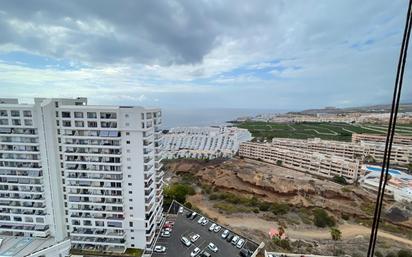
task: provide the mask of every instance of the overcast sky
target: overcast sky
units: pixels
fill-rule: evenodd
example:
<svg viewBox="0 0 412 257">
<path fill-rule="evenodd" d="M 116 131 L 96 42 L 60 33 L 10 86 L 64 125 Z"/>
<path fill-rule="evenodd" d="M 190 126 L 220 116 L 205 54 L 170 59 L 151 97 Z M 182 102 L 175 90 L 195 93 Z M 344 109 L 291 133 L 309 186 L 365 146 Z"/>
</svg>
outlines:
<svg viewBox="0 0 412 257">
<path fill-rule="evenodd" d="M 329 106 L 346 107 L 390 102 L 406 12 L 407 0 L 317 0 L 281 0 L 174 1 L 138 1 L 134 0 L 112 1 L 97 0 L 77 1 L 65 1 L 47 0 L 42 1 L 2 0 L 0 6 L 0 97 L 18 97 L 27 101 L 36 96 L 49 97 L 64 97 L 87 96 L 90 103 L 103 104 L 127 104 L 165 107 L 170 108 L 205 108 L 216 107 L 239 108 L 295 109 Z M 404 101 L 412 102 L 411 78 L 412 66 L 408 64 L 403 96 Z"/>
</svg>

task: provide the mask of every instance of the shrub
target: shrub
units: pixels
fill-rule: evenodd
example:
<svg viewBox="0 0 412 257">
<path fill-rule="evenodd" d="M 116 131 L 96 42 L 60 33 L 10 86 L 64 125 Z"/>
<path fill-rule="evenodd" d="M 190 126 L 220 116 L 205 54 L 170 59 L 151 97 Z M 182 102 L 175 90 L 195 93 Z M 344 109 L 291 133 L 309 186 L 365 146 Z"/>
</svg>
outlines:
<svg viewBox="0 0 412 257">
<path fill-rule="evenodd" d="M 345 185 L 347 185 L 347 183 L 346 179 L 342 176 L 335 175 L 333 178 L 333 181 L 340 184 Z"/>
<path fill-rule="evenodd" d="M 271 207 L 271 211 L 276 215 L 280 215 L 285 214 L 289 212 L 289 206 L 285 203 L 273 203 Z"/>
<path fill-rule="evenodd" d="M 184 206 L 190 209 L 192 209 L 192 204 L 190 202 L 186 202 L 185 201 Z"/>
<path fill-rule="evenodd" d="M 258 207 L 259 207 L 259 210 L 262 211 L 268 211 L 270 209 L 271 205 L 270 203 L 265 202 L 261 202 Z"/>
<path fill-rule="evenodd" d="M 319 227 L 327 227 L 327 226 L 331 227 L 335 226 L 336 221 L 332 218 L 334 217 L 330 217 L 325 210 L 318 208 L 313 211 L 314 217 L 314 225 L 315 225 Z"/>
<path fill-rule="evenodd" d="M 407 250 L 401 249 L 403 250 L 399 250 L 398 253 L 398 257 L 412 257 L 412 252 Z"/>
</svg>

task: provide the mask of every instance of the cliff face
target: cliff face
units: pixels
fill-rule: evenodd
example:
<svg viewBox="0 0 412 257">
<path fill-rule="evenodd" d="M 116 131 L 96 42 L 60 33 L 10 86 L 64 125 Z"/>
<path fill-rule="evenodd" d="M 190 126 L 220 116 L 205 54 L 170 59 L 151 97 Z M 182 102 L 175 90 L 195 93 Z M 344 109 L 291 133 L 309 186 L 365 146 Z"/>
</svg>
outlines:
<svg viewBox="0 0 412 257">
<path fill-rule="evenodd" d="M 166 166 L 167 170 L 173 173 L 188 173 L 196 177 L 204 184 L 212 186 L 221 190 L 249 196 L 256 196 L 265 201 L 272 202 L 283 202 L 300 207 L 314 208 L 315 207 L 321 207 L 329 210 L 336 215 L 343 213 L 361 217 L 370 217 L 360 209 L 361 205 L 365 203 L 374 201 L 375 196 L 361 189 L 351 186 L 344 187 L 331 181 L 318 179 L 306 174 L 290 169 L 257 161 L 244 159 L 231 159 L 233 160 L 223 161 L 203 162 L 182 160 L 169 162 Z"/>
</svg>

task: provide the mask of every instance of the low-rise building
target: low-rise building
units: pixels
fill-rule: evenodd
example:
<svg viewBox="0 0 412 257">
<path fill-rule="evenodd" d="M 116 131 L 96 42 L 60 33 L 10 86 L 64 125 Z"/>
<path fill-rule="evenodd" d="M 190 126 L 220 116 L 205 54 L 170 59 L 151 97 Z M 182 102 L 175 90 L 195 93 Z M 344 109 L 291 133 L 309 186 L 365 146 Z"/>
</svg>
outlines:
<svg viewBox="0 0 412 257">
<path fill-rule="evenodd" d="M 252 139 L 250 132 L 246 129 L 224 126 L 226 127 L 184 127 L 172 128 L 167 134 L 163 136 L 163 147 L 164 157 L 169 159 L 180 158 L 214 159 L 220 157 L 231 157 L 237 153 L 240 143 L 248 141 Z"/>
<path fill-rule="evenodd" d="M 385 144 L 381 142 L 367 141 L 347 142 L 324 140 L 317 138 L 303 140 L 299 139 L 294 139 L 274 138 L 271 143 L 279 147 L 284 147 L 292 149 L 303 149 L 308 151 L 317 152 L 329 155 L 339 156 L 351 159 L 358 159 L 362 161 L 366 158 L 373 158 L 376 162 L 381 162 L 384 156 Z M 390 160 L 392 164 L 409 164 L 412 160 L 412 147 L 406 145 L 394 144 L 392 147 Z"/>
<path fill-rule="evenodd" d="M 288 148 L 269 143 L 258 143 L 249 142 L 240 144 L 239 155 L 242 157 L 250 158 L 260 160 L 271 163 L 281 165 L 285 167 L 308 173 L 322 177 L 331 178 L 335 176 L 342 176 L 349 182 L 353 182 L 357 180 L 360 175 L 360 164 L 359 160 L 329 155 L 297 148 Z"/>
<path fill-rule="evenodd" d="M 386 141 L 387 136 L 385 135 L 365 134 L 352 133 L 352 142 L 356 143 L 363 142 L 378 142 L 385 143 Z M 393 144 L 405 145 L 412 146 L 412 136 L 409 136 L 395 135 L 393 139 Z"/>
</svg>

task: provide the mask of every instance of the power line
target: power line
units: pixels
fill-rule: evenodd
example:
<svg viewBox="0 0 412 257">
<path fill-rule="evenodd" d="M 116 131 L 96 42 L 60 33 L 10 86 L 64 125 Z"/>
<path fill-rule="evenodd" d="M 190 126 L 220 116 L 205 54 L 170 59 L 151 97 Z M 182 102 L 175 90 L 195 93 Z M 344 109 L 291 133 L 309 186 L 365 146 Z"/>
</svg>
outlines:
<svg viewBox="0 0 412 257">
<path fill-rule="evenodd" d="M 411 6 L 412 8 L 412 0 L 409 1 L 409 2 L 405 26 L 397 70 L 397 71 L 390 116 L 385 147 L 383 163 L 380 178 L 375 209 L 368 251 L 367 257 L 373 257 L 377 238 L 377 234 L 379 227 L 379 223 L 383 202 L 385 188 L 388 178 L 388 172 L 390 164 L 390 158 L 393 140 L 395 132 L 397 115 L 399 107 L 400 98 L 405 68 L 410 35 L 412 23 Z"/>
</svg>

